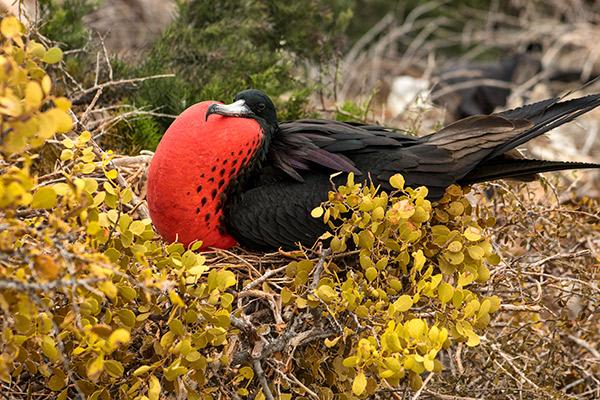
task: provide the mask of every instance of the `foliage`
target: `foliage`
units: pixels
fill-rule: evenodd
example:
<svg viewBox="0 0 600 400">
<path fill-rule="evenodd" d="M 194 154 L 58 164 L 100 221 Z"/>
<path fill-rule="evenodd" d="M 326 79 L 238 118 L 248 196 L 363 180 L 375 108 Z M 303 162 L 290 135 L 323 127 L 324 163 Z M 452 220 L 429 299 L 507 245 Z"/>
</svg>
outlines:
<svg viewBox="0 0 600 400">
<path fill-rule="evenodd" d="M 345 0 L 288 2 L 272 1 L 220 1 L 195 0 L 180 4 L 178 16 L 154 46 L 145 64 L 134 73 L 141 75 L 149 75 L 171 71 L 177 75 L 174 79 L 146 82 L 133 97 L 135 105 L 157 108 L 163 113 L 177 115 L 190 105 L 203 100 L 212 99 L 228 102 L 242 88 L 255 87 L 264 90 L 276 101 L 281 119 L 293 119 L 306 114 L 304 110 L 310 92 L 305 81 L 297 78 L 296 68 L 306 61 L 319 62 L 330 62 L 342 38 L 342 34 L 351 16 L 350 1 Z M 172 121 L 164 118 L 158 120 L 162 132 Z"/>
<path fill-rule="evenodd" d="M 84 16 L 93 10 L 96 4 L 96 0 L 67 0 L 63 1 L 51 0 L 40 0 L 39 5 L 40 18 L 39 31 L 43 36 L 58 44 L 64 50 L 75 50 L 64 57 L 64 68 L 74 79 L 84 84 L 93 83 L 96 60 L 94 54 L 82 50 L 94 41 L 93 34 L 84 22 Z"/>
<path fill-rule="evenodd" d="M 60 399 L 76 396 L 96 398 L 159 398 L 163 392 L 187 393 L 188 398 L 212 398 L 218 392 L 264 397 L 270 389 L 260 384 L 262 372 L 248 354 L 257 346 L 253 338 L 286 338 L 309 313 L 324 327 L 321 335 L 297 346 L 302 355 L 294 366 L 303 380 L 328 397 L 328 393 L 363 396 L 378 390 L 379 381 L 397 386 L 406 374 L 415 388 L 419 386 L 421 372 L 441 369 L 435 354 L 454 340 L 477 346 L 480 337 L 474 331 L 483 328 L 499 304 L 495 298 L 483 298 L 465 287 L 488 278 L 482 259 L 494 257 L 459 189 L 448 194 L 439 209 L 431 209 L 423 188 L 401 190 L 391 196 L 352 182 L 353 177 L 320 208 L 336 236 L 330 243 L 334 252 L 319 280 L 319 265 L 303 253 L 285 268 L 288 278 L 282 286 L 263 284 L 261 290 L 249 290 L 253 280 L 244 281 L 226 265 L 208 264 L 207 255 L 198 253 L 199 242 L 187 250 L 180 244 L 165 245 L 155 234 L 148 219 L 139 217 L 139 201 L 130 188 L 123 186 L 111 152 L 101 151 L 88 131 L 74 133 L 68 100 L 51 94 L 51 81 L 42 68 L 44 62 L 60 62 L 60 50 L 48 49 L 27 37 L 16 18 L 6 18 L 1 22 L 3 76 L 0 181 L 0 305 L 4 321 L 0 344 L 0 379 L 7 384 L 23 379 L 24 373 L 39 380 Z M 279 331 L 256 327 L 248 319 L 244 299 L 257 293 L 281 299 L 286 320 L 275 316 Z M 43 178 L 30 174 L 30 167 L 45 142 L 60 149 L 55 172 Z M 360 250 L 360 268 L 345 268 L 333 261 L 345 250 L 345 239 L 351 239 Z M 401 176 L 394 176 L 391 183 L 401 189 Z M 304 363 L 318 361 L 322 367 L 314 370 Z M 282 391 L 290 395 L 301 390 L 289 386 Z M 431 308 L 431 317 L 424 316 L 425 308 Z M 314 269 L 314 284 L 307 278 Z M 324 374 L 332 366 L 335 375 Z"/>
<path fill-rule="evenodd" d="M 95 5 L 95 1 L 85 0 L 66 0 L 62 1 L 52 0 L 39 0 L 40 15 L 42 22 L 40 29 L 42 34 L 49 38 L 60 42 L 70 49 L 81 49 L 87 44 L 90 34 L 82 18 L 87 14 L 92 11 Z"/>
<path fill-rule="evenodd" d="M 389 182 L 397 191 L 388 194 L 375 187 L 355 183 L 351 173 L 346 185 L 329 194 L 329 201 L 313 211 L 313 216 L 322 217 L 332 230 L 333 234 L 325 234 L 323 238 L 331 238 L 331 248 L 335 254 L 346 252 L 351 242 L 358 253 L 360 268 L 346 271 L 330 265 L 328 275 L 321 280 L 314 296 L 309 295 L 309 301 L 319 300 L 327 305 L 328 312 L 344 329 L 334 341 L 341 339 L 352 347 L 340 364 L 353 370 L 352 392 L 356 395 L 373 394 L 387 385 L 396 386 L 406 375 L 415 390 L 421 386 L 421 373 L 428 371 L 439 372 L 443 367 L 436 357 L 442 348 L 449 348 L 452 339 L 475 347 L 481 342 L 476 330 L 483 330 L 490 322 L 490 314 L 499 310 L 500 302 L 498 296 L 482 297 L 476 293 L 477 283 L 487 282 L 490 275 L 485 262 L 497 263 L 500 259 L 492 253 L 491 243 L 485 236 L 478 220 L 472 216 L 472 209 L 459 187 L 453 185 L 435 208 L 425 199 L 427 188 L 406 189 L 401 175 L 394 175 Z M 493 219 L 484 223 L 492 226 Z"/>
<path fill-rule="evenodd" d="M 43 379 L 48 388 L 59 393 L 59 398 L 72 397 L 74 387 L 82 395 L 106 398 L 117 392 L 125 399 L 145 393 L 157 400 L 161 386 L 171 389 L 175 379 L 193 369 L 195 378 L 201 381 L 210 376 L 201 372 L 208 361 L 196 350 L 222 345 L 232 297 L 222 292 L 237 281 L 232 273 L 221 269 L 212 269 L 205 282 L 196 286 L 197 279 L 208 270 L 203 256 L 188 250 L 177 244 L 166 247 L 156 238 L 148 219 L 131 219 L 133 192 L 116 184 L 118 173 L 111 165 L 110 154 L 96 152 L 89 131 L 76 136 L 70 133 L 60 142 L 61 151 L 58 171 L 51 183 L 41 183 L 28 172 L 36 149 L 55 133 L 68 132 L 72 126 L 67 100 L 49 95 L 50 79 L 39 66 L 40 61 L 55 62 L 61 60 L 56 49 L 47 50 L 41 45 L 22 36 L 23 26 L 13 17 L 2 20 L 2 108 L 3 139 L 0 148 L 3 157 L 0 164 L 0 276 L 2 280 L 0 299 L 4 322 L 0 351 L 0 379 L 8 383 L 25 373 Z M 155 331 L 163 328 L 146 319 L 166 312 L 171 315 L 165 322 L 169 330 L 158 344 L 152 334 L 141 335 L 135 353 L 127 352 L 133 335 L 148 329 Z M 126 370 L 130 376 L 126 382 L 120 382 Z M 135 358 L 137 351 L 146 352 L 142 359 Z M 156 376 L 159 372 L 164 381 L 160 384 Z M 178 292 L 186 298 L 185 305 Z"/>
</svg>

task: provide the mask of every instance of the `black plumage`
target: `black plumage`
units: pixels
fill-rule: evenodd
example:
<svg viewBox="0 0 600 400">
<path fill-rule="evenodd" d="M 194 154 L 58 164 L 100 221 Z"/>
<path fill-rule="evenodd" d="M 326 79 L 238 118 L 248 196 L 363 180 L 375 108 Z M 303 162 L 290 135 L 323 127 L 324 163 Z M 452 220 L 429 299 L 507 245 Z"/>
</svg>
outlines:
<svg viewBox="0 0 600 400">
<path fill-rule="evenodd" d="M 244 112 L 229 113 L 226 106 L 216 106 L 207 112 L 207 118 L 212 113 L 257 119 L 262 128 L 265 140 L 253 170 L 228 198 L 224 208 L 226 229 L 243 245 L 255 248 L 293 247 L 298 243 L 311 246 L 327 228 L 321 221 L 310 216 L 310 211 L 326 199 L 331 186 L 330 175 L 339 171 L 352 172 L 364 178 L 368 177 L 385 190 L 390 190 L 389 178 L 396 173 L 403 174 L 407 186 L 427 186 L 430 200 L 439 199 L 450 184 L 467 184 L 503 178 L 530 180 L 536 173 L 576 168 L 600 168 L 600 164 L 573 163 L 525 159 L 515 156 L 510 150 L 600 105 L 600 95 L 593 95 L 566 101 L 552 99 L 496 114 L 467 117 L 429 135 L 415 137 L 378 126 L 345 123 L 321 120 L 302 120 L 278 123 L 273 105 L 265 94 L 257 90 L 248 90 L 236 95 L 236 104 L 244 104 Z M 339 182 L 345 182 L 345 177 L 340 175 Z"/>
</svg>

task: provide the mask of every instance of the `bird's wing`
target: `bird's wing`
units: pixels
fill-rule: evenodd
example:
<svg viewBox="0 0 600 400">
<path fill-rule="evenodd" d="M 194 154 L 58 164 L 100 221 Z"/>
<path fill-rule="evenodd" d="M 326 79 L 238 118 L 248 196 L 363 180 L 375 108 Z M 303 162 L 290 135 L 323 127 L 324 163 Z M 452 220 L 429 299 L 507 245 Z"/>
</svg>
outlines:
<svg viewBox="0 0 600 400">
<path fill-rule="evenodd" d="M 451 124 L 437 132 L 420 138 L 416 144 L 380 153 L 377 157 L 364 158 L 356 164 L 361 170 L 365 170 L 376 176 L 383 186 L 394 173 L 402 173 L 410 186 L 424 185 L 430 189 L 430 198 L 435 200 L 443 195 L 443 189 L 453 183 L 471 183 L 508 177 L 529 180 L 535 173 L 575 168 L 598 168 L 599 164 L 547 162 L 536 160 L 518 160 L 507 153 L 523 143 L 573 119 L 582 114 L 600 105 L 600 95 L 593 95 L 562 102 L 557 99 L 551 99 L 501 113 L 484 116 L 472 116 Z"/>
<path fill-rule="evenodd" d="M 311 210 L 327 199 L 328 192 L 332 189 L 326 174 L 317 174 L 308 172 L 303 183 L 284 178 L 263 180 L 261 184 L 243 192 L 225 209 L 227 229 L 242 246 L 258 249 L 271 249 L 281 247 L 288 249 L 293 248 L 299 242 L 306 246 L 312 246 L 318 237 L 326 231 L 327 227 L 320 219 L 310 217 Z"/>
<path fill-rule="evenodd" d="M 416 142 L 417 138 L 413 136 L 407 135 L 376 125 L 370 125 L 323 120 L 307 119 L 290 122 L 281 123 L 279 131 L 271 143 L 268 156 L 273 165 L 283 171 L 288 175 L 298 181 L 303 181 L 302 171 L 325 169 L 334 172 L 340 171 L 361 174 L 349 156 L 363 152 L 374 152 L 387 148 L 393 148 Z"/>
</svg>

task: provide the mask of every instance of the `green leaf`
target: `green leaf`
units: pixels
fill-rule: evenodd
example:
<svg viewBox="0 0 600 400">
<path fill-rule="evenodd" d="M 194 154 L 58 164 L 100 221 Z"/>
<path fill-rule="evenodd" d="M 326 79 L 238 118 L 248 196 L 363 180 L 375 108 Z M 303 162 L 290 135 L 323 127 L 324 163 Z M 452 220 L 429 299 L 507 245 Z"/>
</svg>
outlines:
<svg viewBox="0 0 600 400">
<path fill-rule="evenodd" d="M 57 47 L 53 47 L 49 49 L 48 49 L 42 60 L 44 62 L 49 64 L 53 64 L 57 63 L 61 61 L 63 57 L 63 53 L 61 49 Z"/>
</svg>

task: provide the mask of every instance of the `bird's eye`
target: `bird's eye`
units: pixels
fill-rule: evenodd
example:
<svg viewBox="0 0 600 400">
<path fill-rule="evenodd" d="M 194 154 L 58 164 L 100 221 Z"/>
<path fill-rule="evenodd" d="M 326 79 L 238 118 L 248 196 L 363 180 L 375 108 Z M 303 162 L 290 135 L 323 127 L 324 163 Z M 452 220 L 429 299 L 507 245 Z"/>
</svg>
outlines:
<svg viewBox="0 0 600 400">
<path fill-rule="evenodd" d="M 257 107 L 258 111 L 264 111 L 264 110 L 266 107 L 265 103 L 259 103 Z"/>
</svg>

